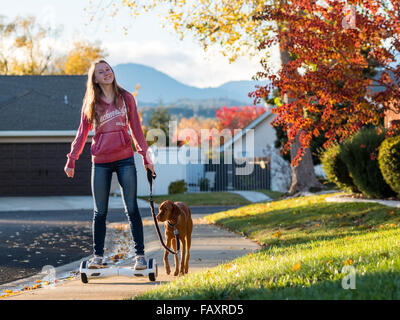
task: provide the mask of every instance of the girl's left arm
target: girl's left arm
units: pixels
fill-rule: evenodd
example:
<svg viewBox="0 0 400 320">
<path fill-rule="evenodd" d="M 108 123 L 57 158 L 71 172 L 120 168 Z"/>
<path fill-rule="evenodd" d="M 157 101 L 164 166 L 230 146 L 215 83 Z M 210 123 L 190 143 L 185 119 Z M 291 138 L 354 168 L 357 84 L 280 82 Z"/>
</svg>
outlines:
<svg viewBox="0 0 400 320">
<path fill-rule="evenodd" d="M 134 98 L 130 93 L 125 93 L 125 99 L 126 105 L 129 111 L 129 124 L 134 141 L 136 149 L 143 158 L 143 165 L 152 164 L 152 162 L 148 153 L 148 146 L 142 130 L 140 119 L 138 114 L 136 102 Z"/>
</svg>

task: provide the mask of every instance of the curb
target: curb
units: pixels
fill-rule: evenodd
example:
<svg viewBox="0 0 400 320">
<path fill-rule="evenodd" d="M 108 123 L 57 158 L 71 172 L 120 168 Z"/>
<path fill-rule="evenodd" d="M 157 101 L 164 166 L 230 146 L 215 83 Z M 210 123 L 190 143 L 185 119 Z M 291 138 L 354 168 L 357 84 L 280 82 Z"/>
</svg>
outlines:
<svg viewBox="0 0 400 320">
<path fill-rule="evenodd" d="M 44 280 L 45 276 L 53 278 L 48 280 L 52 283 L 46 287 L 40 287 L 40 289 L 55 289 L 55 284 L 60 285 L 60 282 L 70 279 L 71 277 L 75 278 L 79 276 L 79 268 L 82 261 L 90 259 L 93 255 L 90 255 L 79 260 L 57 267 L 49 265 L 52 275 L 50 277 L 44 265 L 42 271 L 32 276 L 0 285 L 0 299 L 1 299 L 3 290 L 11 290 L 14 292 L 23 290 L 24 287 L 28 287 L 32 288 L 36 283 L 36 280 Z M 158 245 L 158 241 L 157 234 L 154 232 L 145 232 L 144 241 L 146 245 L 146 258 L 153 258 L 155 249 L 160 251 L 161 245 Z M 108 238 L 115 236 L 115 231 L 114 227 L 122 224 L 118 222 L 116 223 L 111 223 L 107 224 L 107 232 Z M 133 255 L 128 255 L 124 258 L 113 264 L 116 266 L 119 266 L 129 264 L 132 260 Z M 113 247 L 108 249 L 108 253 L 104 255 L 105 260 L 109 260 L 111 256 L 116 255 L 117 245 L 113 244 Z M 23 294 L 23 291 L 17 294 Z M 131 239 L 125 239 L 128 241 Z"/>
<path fill-rule="evenodd" d="M 378 203 L 387 206 L 400 208 L 400 201 L 390 200 L 370 199 L 365 199 L 349 198 L 336 196 L 326 197 L 325 201 L 330 202 L 369 202 Z"/>
</svg>

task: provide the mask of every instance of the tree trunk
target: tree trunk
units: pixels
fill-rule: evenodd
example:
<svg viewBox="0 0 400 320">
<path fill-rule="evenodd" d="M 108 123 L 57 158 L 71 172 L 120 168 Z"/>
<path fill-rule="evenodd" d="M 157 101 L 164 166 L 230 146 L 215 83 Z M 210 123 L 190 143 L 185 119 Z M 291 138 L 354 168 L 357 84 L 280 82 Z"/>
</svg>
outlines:
<svg viewBox="0 0 400 320">
<path fill-rule="evenodd" d="M 324 187 L 316 178 L 310 148 L 307 148 L 304 155 L 300 161 L 297 167 L 292 166 L 292 183 L 287 195 L 293 195 L 299 193 L 299 192 L 310 191 L 310 188 L 321 189 Z M 297 153 L 300 147 L 299 134 L 297 134 L 295 141 L 291 145 L 291 160 L 293 160 Z"/>
<path fill-rule="evenodd" d="M 292 183 L 287 195 L 293 195 L 302 192 L 308 191 L 312 188 L 321 189 L 324 187 L 316 178 L 315 172 L 310 149 L 307 148 L 304 155 L 300 161 L 297 167 L 292 167 Z M 297 153 L 300 147 L 300 142 L 299 140 L 300 132 L 296 137 L 294 142 L 291 145 L 291 160 L 293 160 Z M 285 49 L 280 49 L 281 64 L 284 65 L 288 63 L 291 59 L 289 52 Z M 287 104 L 293 101 L 293 99 L 289 98 L 286 93 L 283 97 L 284 104 Z M 278 30 L 281 30 L 281 26 L 278 25 Z M 281 4 L 286 1 L 281 0 Z"/>
</svg>

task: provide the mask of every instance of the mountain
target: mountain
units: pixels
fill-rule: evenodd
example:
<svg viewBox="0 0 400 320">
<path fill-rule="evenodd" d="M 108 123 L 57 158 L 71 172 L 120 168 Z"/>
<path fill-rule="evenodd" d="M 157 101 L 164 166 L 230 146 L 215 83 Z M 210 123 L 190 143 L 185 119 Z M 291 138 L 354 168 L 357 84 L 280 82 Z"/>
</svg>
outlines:
<svg viewBox="0 0 400 320">
<path fill-rule="evenodd" d="M 255 85 L 260 84 L 265 85 L 265 82 L 253 81 L 232 81 L 224 84 L 218 87 L 200 88 L 187 85 L 176 80 L 166 74 L 155 69 L 141 64 L 127 63 L 129 64 L 120 64 L 112 66 L 119 84 L 129 91 L 134 92 L 137 84 L 140 84 L 138 98 L 140 106 L 147 106 L 163 104 L 181 106 L 180 102 L 185 101 L 190 104 L 208 104 L 212 100 L 221 102 L 229 99 L 231 102 L 227 104 L 225 103 L 219 106 L 231 104 L 232 105 L 252 105 L 253 101 L 248 97 L 248 93 L 255 90 Z"/>
</svg>

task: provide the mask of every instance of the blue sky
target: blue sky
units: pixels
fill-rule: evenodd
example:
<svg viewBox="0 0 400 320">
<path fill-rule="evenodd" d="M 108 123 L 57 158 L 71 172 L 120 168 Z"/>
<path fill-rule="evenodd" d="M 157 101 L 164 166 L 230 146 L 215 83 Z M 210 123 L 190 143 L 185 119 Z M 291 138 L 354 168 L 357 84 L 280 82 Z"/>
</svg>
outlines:
<svg viewBox="0 0 400 320">
<path fill-rule="evenodd" d="M 180 41 L 177 35 L 161 27 L 161 21 L 157 16 L 157 12 L 145 14 L 133 19 L 127 10 L 120 10 L 117 16 L 113 18 L 109 18 L 110 11 L 103 15 L 100 9 L 94 20 L 90 22 L 89 8 L 92 2 L 94 8 L 100 2 L 104 8 L 109 1 L 71 0 L 66 1 L 54 0 L 0 0 L 1 14 L 11 19 L 19 15 L 35 15 L 39 21 L 47 24 L 63 26 L 62 37 L 55 41 L 56 47 L 62 52 L 75 40 L 84 39 L 101 41 L 102 45 L 110 55 L 106 59 L 113 65 L 130 62 L 142 64 L 153 67 L 186 84 L 201 87 L 215 87 L 232 80 L 250 80 L 257 71 L 261 71 L 258 58 L 243 57 L 235 63 L 229 64 L 227 58 L 218 53 L 218 48 L 214 48 L 210 53 L 205 53 L 199 45 L 190 38 Z M 128 34 L 125 36 L 123 27 L 128 27 Z"/>
</svg>

